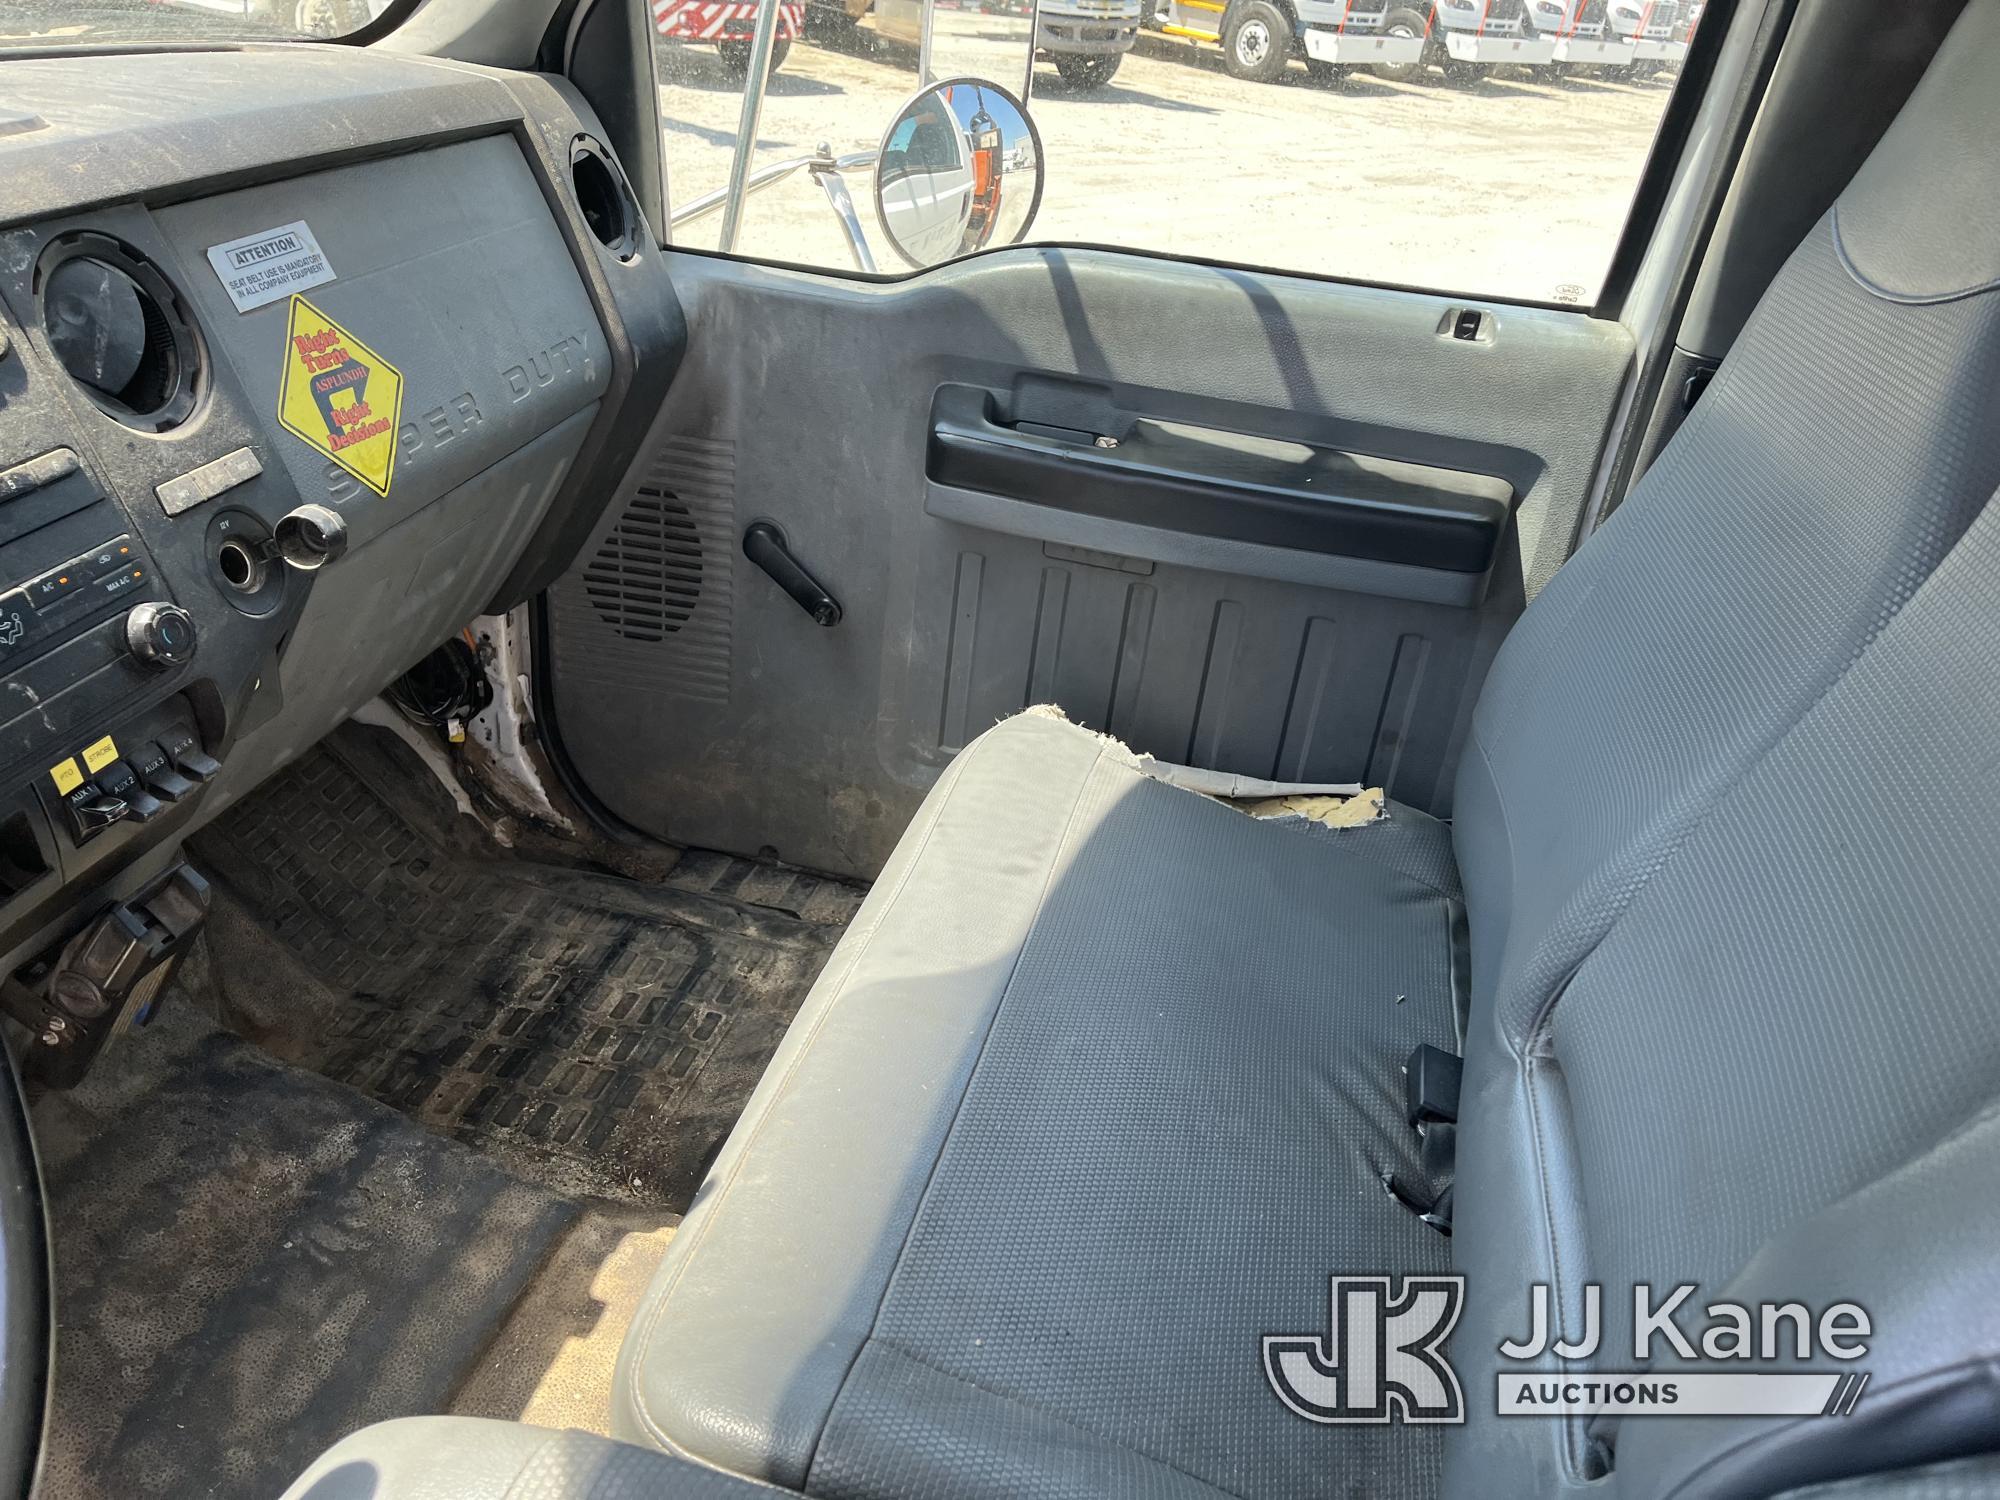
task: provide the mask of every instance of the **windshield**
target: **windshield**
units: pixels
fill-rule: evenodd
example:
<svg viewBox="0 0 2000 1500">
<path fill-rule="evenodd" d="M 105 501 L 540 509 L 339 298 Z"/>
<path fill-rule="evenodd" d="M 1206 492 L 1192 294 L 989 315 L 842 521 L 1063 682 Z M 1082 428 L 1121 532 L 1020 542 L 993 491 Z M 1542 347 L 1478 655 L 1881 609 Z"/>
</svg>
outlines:
<svg viewBox="0 0 2000 1500">
<path fill-rule="evenodd" d="M 170 43 L 331 39 L 355 33 L 388 9 L 393 0 L 0 0 L 0 48 L 41 47 L 112 42 Z"/>
</svg>

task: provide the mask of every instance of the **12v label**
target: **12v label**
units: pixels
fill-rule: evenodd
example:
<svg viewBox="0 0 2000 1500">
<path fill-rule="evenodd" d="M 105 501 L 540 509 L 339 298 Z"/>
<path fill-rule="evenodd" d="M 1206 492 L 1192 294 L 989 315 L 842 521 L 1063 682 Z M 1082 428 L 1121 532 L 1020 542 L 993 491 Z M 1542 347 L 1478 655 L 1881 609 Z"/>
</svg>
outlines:
<svg viewBox="0 0 2000 1500">
<path fill-rule="evenodd" d="M 292 297 L 279 394 L 278 418 L 284 427 L 382 496 L 388 493 L 395 463 L 403 383 L 401 372 L 301 296 Z"/>
</svg>

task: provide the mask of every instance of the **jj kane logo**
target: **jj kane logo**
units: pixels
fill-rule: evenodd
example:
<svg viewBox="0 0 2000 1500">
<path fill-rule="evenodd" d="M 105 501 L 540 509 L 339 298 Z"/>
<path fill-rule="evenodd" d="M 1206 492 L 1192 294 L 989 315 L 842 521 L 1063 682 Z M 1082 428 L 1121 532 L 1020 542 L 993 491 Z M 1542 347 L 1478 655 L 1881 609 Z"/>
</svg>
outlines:
<svg viewBox="0 0 2000 1500">
<path fill-rule="evenodd" d="M 1603 1325 L 1603 1288 L 1585 1284 L 1573 1313 L 1574 1338 L 1558 1331 L 1551 1288 L 1537 1283 L 1530 1290 L 1528 1334 L 1499 1344 L 1495 1407 L 1500 1415 L 1569 1415 L 1844 1416 L 1854 1411 L 1869 1380 L 1865 1371 L 1824 1367 L 1865 1358 L 1872 1330 L 1867 1312 L 1852 1302 L 1833 1303 L 1817 1313 L 1801 1302 L 1707 1303 L 1699 1326 L 1691 1321 L 1697 1286 L 1685 1283 L 1659 1292 L 1644 1282 L 1631 1288 L 1632 1369 L 1599 1368 Z M 1264 1336 L 1262 1366 L 1271 1389 L 1289 1410 L 1313 1423 L 1463 1423 L 1465 1405 L 1459 1378 L 1443 1348 L 1465 1305 L 1463 1276 L 1361 1276 L 1331 1277 L 1326 1332 Z"/>
<path fill-rule="evenodd" d="M 1406 1277 L 1393 1295 L 1388 1276 L 1338 1276 L 1331 1278 L 1329 1328 L 1324 1336 L 1267 1335 L 1262 1341 L 1265 1375 L 1281 1401 L 1296 1414 L 1314 1423 L 1459 1423 L 1464 1421 L 1463 1394 L 1456 1374 L 1440 1349 L 1463 1309 L 1464 1277 Z"/>
</svg>

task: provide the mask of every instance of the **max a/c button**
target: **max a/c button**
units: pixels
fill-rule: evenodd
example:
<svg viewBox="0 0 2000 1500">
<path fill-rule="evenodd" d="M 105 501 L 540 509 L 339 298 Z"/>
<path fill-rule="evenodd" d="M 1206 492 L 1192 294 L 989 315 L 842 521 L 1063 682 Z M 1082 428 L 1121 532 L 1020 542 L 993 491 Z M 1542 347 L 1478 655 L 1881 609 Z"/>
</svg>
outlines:
<svg viewBox="0 0 2000 1500">
<path fill-rule="evenodd" d="M 121 568 L 94 581 L 94 587 L 101 593 L 108 596 L 115 596 L 141 585 L 146 577 L 146 568 L 142 565 L 130 565 Z"/>
</svg>

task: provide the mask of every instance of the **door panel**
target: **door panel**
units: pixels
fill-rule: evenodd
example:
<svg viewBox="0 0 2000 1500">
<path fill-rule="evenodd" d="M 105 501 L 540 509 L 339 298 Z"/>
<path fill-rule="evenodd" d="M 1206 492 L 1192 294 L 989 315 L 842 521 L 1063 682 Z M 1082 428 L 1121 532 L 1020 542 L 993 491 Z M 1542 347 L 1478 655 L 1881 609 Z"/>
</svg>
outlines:
<svg viewBox="0 0 2000 1500">
<path fill-rule="evenodd" d="M 1462 301 L 1102 252 L 1025 249 L 962 262 L 897 285 L 861 285 L 693 255 L 672 260 L 690 331 L 687 359 L 650 438 L 650 459 L 550 595 L 547 623 L 555 724 L 578 776 L 614 815 L 657 837 L 870 876 L 951 754 L 995 720 L 1041 700 L 1161 758 L 1282 779 L 1363 780 L 1443 816 L 1470 700 L 1505 629 L 1566 552 L 1632 349 L 1624 329 L 1574 312 L 1487 305 L 1471 339 Z M 841 602 L 840 623 L 824 629 L 740 551 L 745 528 L 774 523 L 801 564 Z M 1012 451 L 984 464 L 941 456 L 941 431 Z"/>
</svg>

